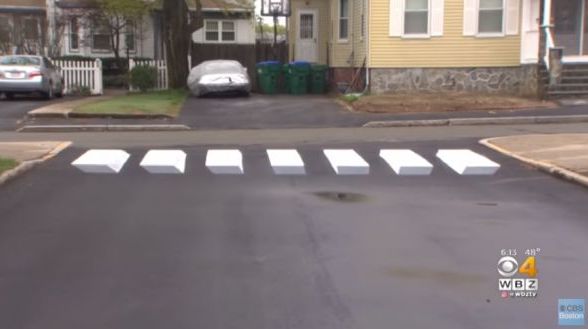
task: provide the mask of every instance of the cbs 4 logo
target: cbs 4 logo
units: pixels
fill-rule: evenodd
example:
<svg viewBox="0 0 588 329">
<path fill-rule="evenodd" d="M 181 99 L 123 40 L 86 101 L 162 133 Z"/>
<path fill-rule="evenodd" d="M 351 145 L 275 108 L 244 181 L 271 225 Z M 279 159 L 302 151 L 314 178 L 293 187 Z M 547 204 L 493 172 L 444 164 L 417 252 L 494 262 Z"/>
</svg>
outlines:
<svg viewBox="0 0 588 329">
<path fill-rule="evenodd" d="M 497 268 L 500 275 L 504 277 L 512 277 L 518 273 L 524 275 L 531 278 L 535 278 L 538 272 L 536 266 L 536 261 L 535 256 L 528 256 L 520 266 L 517 260 L 513 257 L 509 256 L 506 256 L 499 259 Z"/>
</svg>

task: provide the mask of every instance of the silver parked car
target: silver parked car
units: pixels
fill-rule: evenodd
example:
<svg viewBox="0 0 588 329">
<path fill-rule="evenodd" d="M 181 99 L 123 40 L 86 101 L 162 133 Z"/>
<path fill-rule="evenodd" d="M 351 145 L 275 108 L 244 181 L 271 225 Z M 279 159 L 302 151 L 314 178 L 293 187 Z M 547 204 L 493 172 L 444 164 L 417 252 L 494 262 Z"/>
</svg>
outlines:
<svg viewBox="0 0 588 329">
<path fill-rule="evenodd" d="M 209 61 L 205 61 L 192 69 L 188 78 L 188 86 L 194 96 L 202 96 L 210 94 L 224 94 L 228 93 L 233 94 L 235 93 L 245 95 L 249 95 L 251 88 L 250 80 L 246 68 L 242 66 L 239 62 L 231 60 L 213 60 Z"/>
<path fill-rule="evenodd" d="M 59 69 L 53 65 L 49 59 L 41 56 L 18 55 L 0 56 L 0 93 L 4 93 L 8 99 L 12 99 L 15 94 L 20 94 L 39 93 L 46 99 L 63 96 L 64 82 L 59 72 Z"/>
</svg>

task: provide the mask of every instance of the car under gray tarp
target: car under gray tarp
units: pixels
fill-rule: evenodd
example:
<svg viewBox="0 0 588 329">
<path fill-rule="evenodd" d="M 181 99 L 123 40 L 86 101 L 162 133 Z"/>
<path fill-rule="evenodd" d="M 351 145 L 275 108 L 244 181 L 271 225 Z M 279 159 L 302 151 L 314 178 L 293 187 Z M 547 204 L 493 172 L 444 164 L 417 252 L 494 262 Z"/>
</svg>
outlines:
<svg viewBox="0 0 588 329">
<path fill-rule="evenodd" d="M 242 66 L 239 62 L 230 60 L 213 60 L 203 62 L 192 69 L 188 78 L 187 84 L 192 94 L 196 96 L 203 96 L 208 94 L 231 93 L 236 93 L 249 94 L 251 90 L 251 83 L 246 68 Z"/>
</svg>

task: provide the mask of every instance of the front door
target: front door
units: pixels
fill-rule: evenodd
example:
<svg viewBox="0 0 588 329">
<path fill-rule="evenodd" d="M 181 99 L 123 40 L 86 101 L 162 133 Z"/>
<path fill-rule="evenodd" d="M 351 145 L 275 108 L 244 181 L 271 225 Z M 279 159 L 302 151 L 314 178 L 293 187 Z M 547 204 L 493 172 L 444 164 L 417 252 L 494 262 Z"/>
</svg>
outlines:
<svg viewBox="0 0 588 329">
<path fill-rule="evenodd" d="M 296 50 L 296 60 L 312 62 L 318 62 L 318 33 L 317 26 L 318 10 L 314 9 L 305 9 L 298 12 L 298 29 L 297 38 L 295 46 Z"/>
<path fill-rule="evenodd" d="M 564 56 L 577 56 L 588 55 L 588 25 L 586 21 L 586 0 L 557 0 L 553 1 L 554 23 L 554 41 L 557 46 L 564 48 Z"/>
</svg>

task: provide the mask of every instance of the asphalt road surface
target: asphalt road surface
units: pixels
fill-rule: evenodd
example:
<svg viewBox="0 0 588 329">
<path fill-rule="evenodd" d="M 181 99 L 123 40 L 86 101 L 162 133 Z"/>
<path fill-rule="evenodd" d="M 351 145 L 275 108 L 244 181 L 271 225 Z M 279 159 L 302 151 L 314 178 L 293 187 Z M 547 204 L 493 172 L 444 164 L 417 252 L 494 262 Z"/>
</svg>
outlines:
<svg viewBox="0 0 588 329">
<path fill-rule="evenodd" d="M 83 173 L 68 164 L 87 149 L 71 147 L 56 158 L 0 188 L 0 328 L 113 328 L 140 329 L 163 328 L 282 329 L 355 328 L 360 329 L 421 328 L 557 328 L 557 298 L 588 298 L 586 278 L 588 271 L 588 207 L 585 189 L 536 171 L 477 145 L 475 140 L 288 145 L 299 150 L 306 165 L 308 175 L 292 177 L 274 175 L 264 153 L 269 144 L 239 146 L 244 156 L 245 175 L 213 175 L 204 165 L 207 146 L 174 146 L 188 152 L 185 175 L 151 175 L 138 166 L 147 148 L 128 148 L 131 157 L 119 175 L 95 175 Z M 539 296 L 533 299 L 502 299 L 499 294 L 497 264 L 502 248 L 541 248 L 538 260 Z M 503 166 L 494 176 L 476 177 L 459 176 L 434 158 L 439 148 L 469 148 L 490 158 Z M 434 164 L 433 175 L 421 177 L 397 177 L 378 156 L 379 148 L 411 148 Z M 353 147 L 371 166 L 369 176 L 336 176 L 320 151 L 329 147 Z"/>
<path fill-rule="evenodd" d="M 371 121 L 390 120 L 422 120 L 456 118 L 532 116 L 572 115 L 588 114 L 588 108 L 584 106 L 567 106 L 559 108 L 487 111 L 476 111 L 425 113 L 410 113 L 392 114 L 351 112 L 335 102 L 333 98 L 320 95 L 293 96 L 289 95 L 253 95 L 248 98 L 239 97 L 231 98 L 202 98 L 188 97 L 176 122 L 184 124 L 196 130 L 231 129 L 259 129 L 341 127 L 359 127 Z"/>
<path fill-rule="evenodd" d="M 3 95 L 0 95 L 0 131 L 8 131 L 15 130 L 19 124 L 24 118 L 29 111 L 57 102 L 63 101 L 64 99 L 54 99 L 50 101 L 45 100 L 36 95 L 17 95 L 14 100 L 6 100 Z M 74 98 L 64 98 L 67 100 L 71 100 Z"/>
</svg>

